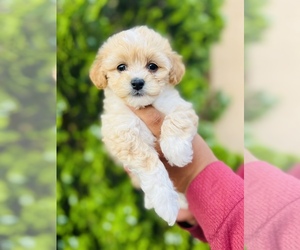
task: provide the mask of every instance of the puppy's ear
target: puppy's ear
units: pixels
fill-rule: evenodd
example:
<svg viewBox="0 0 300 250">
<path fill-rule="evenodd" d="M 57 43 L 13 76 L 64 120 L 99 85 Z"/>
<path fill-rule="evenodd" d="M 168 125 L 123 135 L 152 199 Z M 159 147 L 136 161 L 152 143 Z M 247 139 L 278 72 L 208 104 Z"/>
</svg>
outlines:
<svg viewBox="0 0 300 250">
<path fill-rule="evenodd" d="M 174 85 L 178 84 L 181 80 L 185 72 L 185 67 L 182 61 L 182 57 L 175 52 L 172 52 L 169 57 L 171 61 L 172 65 L 171 69 L 169 73 L 169 79 L 170 83 Z"/>
<path fill-rule="evenodd" d="M 96 58 L 96 59 L 93 64 L 90 71 L 89 75 L 91 80 L 97 88 L 102 89 L 104 89 L 107 85 L 107 79 L 105 74 L 104 71 L 101 66 L 101 62 L 100 58 Z"/>
</svg>

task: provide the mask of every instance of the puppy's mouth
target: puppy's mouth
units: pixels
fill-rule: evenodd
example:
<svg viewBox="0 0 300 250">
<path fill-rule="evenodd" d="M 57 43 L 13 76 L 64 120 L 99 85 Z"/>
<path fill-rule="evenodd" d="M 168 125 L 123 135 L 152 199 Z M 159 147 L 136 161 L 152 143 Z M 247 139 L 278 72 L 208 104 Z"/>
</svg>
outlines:
<svg viewBox="0 0 300 250">
<path fill-rule="evenodd" d="M 145 92 L 142 90 L 132 90 L 131 93 L 132 96 L 137 97 L 141 97 L 145 95 Z"/>
</svg>

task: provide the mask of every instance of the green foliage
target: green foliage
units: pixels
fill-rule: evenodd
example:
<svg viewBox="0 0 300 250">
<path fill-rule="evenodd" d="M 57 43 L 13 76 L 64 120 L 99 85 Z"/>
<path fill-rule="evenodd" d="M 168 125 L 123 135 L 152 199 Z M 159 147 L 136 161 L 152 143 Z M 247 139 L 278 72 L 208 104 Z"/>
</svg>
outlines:
<svg viewBox="0 0 300 250">
<path fill-rule="evenodd" d="M 195 108 L 200 115 L 205 114 L 202 123 L 203 129 L 199 128 L 200 133 L 213 145 L 217 145 L 212 129 L 212 121 L 218 118 L 228 103 L 221 94 L 216 94 L 214 102 L 208 97 L 209 87 L 206 76 L 209 68 L 209 51 L 212 44 L 217 40 L 223 25 L 220 13 L 221 0 L 211 0 L 201 1 L 189 0 L 183 3 L 173 0 L 162 1 L 156 0 L 135 1 L 131 0 L 107 1 L 76 1 L 64 0 L 58 4 L 58 53 L 57 136 L 58 157 L 57 210 L 58 215 L 57 219 L 58 249 L 209 249 L 207 245 L 194 240 L 188 233 L 175 226 L 171 228 L 152 211 L 145 210 L 143 203 L 143 193 L 133 189 L 129 179 L 122 168 L 115 165 L 108 156 L 100 140 L 100 130 L 99 115 L 102 110 L 103 93 L 92 85 L 88 77 L 89 70 L 100 44 L 114 33 L 133 26 L 145 24 L 155 29 L 170 39 L 174 49 L 182 55 L 186 64 L 187 72 L 179 88 L 184 97 L 193 102 Z M 238 165 L 241 159 L 218 146 L 218 151 L 225 161 Z M 212 110 L 210 115 L 207 109 Z"/>
<path fill-rule="evenodd" d="M 0 186 L 0 249 L 6 250 L 15 249 L 53 249 L 55 245 L 55 183 L 56 179 L 55 160 L 55 112 L 53 104 L 55 100 L 55 86 L 51 75 L 55 64 L 55 3 L 50 1 L 31 0 L 25 2 L 18 0 L 0 2 L 0 8 L 1 36 L 0 34 L 1 53 L 0 68 L 1 82 L 0 105 L 0 148 L 1 154 L 0 173 L 1 177 Z"/>
<path fill-rule="evenodd" d="M 268 21 L 264 13 L 263 12 L 263 8 L 266 4 L 268 0 L 245 0 L 244 3 L 245 4 L 244 9 L 244 36 L 245 44 L 247 45 L 251 43 L 259 41 L 262 37 L 263 32 L 264 32 L 269 25 Z"/>
<path fill-rule="evenodd" d="M 245 118 L 244 116 L 245 122 L 252 122 L 258 119 L 264 115 L 277 104 L 277 99 L 271 95 L 263 91 L 246 91 L 245 94 L 245 104 L 246 102 L 245 109 Z"/>
<path fill-rule="evenodd" d="M 245 147 L 254 155 L 259 159 L 265 161 L 278 167 L 285 171 L 292 167 L 295 164 L 300 162 L 300 157 L 296 155 L 291 154 L 291 153 L 279 151 L 269 147 L 264 146 L 261 142 L 256 139 L 258 138 L 253 137 L 251 129 L 249 123 L 245 123 Z"/>
<path fill-rule="evenodd" d="M 275 150 L 268 148 L 264 146 L 258 144 L 256 145 L 249 146 L 249 150 L 259 159 L 261 159 L 280 168 L 286 171 L 290 169 L 295 163 L 299 163 L 300 162 L 300 158 L 299 156 L 295 156 L 287 153 L 279 152 Z"/>
<path fill-rule="evenodd" d="M 212 92 L 207 95 L 206 100 L 202 109 L 201 116 L 202 119 L 212 122 L 217 121 L 223 113 L 227 107 L 229 105 L 230 101 L 229 97 L 222 92 L 220 91 L 216 91 L 218 92 Z"/>
</svg>

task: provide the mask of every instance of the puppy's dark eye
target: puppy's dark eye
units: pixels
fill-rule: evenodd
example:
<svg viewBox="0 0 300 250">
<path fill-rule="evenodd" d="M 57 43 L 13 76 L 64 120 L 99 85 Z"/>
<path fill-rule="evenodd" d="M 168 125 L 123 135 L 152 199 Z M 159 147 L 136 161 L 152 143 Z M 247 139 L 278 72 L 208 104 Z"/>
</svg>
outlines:
<svg viewBox="0 0 300 250">
<path fill-rule="evenodd" d="M 125 64 L 121 64 L 117 66 L 117 70 L 120 71 L 124 71 L 128 68 L 127 67 Z"/>
<path fill-rule="evenodd" d="M 147 66 L 147 68 L 151 71 L 155 72 L 158 68 L 158 66 L 157 65 L 153 63 L 149 63 Z"/>
</svg>

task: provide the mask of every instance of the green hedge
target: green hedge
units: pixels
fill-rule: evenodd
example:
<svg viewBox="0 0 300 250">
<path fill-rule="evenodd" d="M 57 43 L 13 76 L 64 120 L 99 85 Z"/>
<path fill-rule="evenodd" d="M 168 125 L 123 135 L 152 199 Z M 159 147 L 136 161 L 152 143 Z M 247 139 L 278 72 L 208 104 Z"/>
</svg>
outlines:
<svg viewBox="0 0 300 250">
<path fill-rule="evenodd" d="M 1 55 L 0 66 L 1 89 L 0 96 L 0 196 L 0 250 L 26 250 L 55 249 L 55 233 L 56 229 L 55 202 L 56 166 L 55 97 L 56 89 L 52 74 L 56 61 L 56 4 L 52 1 L 30 0 L 26 1 L 13 0 L 0 2 L 0 21 L 1 25 L 0 42 L 0 51 Z"/>
<path fill-rule="evenodd" d="M 244 3 L 244 37 L 245 45 L 248 45 L 252 43 L 257 42 L 261 40 L 263 36 L 263 32 L 266 30 L 269 25 L 267 18 L 263 11 L 264 11 L 264 7 L 265 7 L 268 0 L 245 0 Z"/>
<path fill-rule="evenodd" d="M 194 106 L 201 118 L 199 130 L 220 158 L 235 168 L 241 163 L 241 156 L 230 153 L 217 143 L 212 130 L 212 124 L 223 112 L 230 100 L 221 93 L 210 93 L 208 84 L 209 54 L 212 44 L 217 41 L 224 24 L 220 11 L 222 0 L 212 0 L 200 1 L 188 0 L 184 2 L 173 0 L 162 1 L 158 0 L 135 1 L 131 0 L 107 1 L 74 1 L 66 0 L 59 3 L 58 12 L 58 67 L 57 120 L 58 174 L 57 193 L 58 203 L 57 210 L 58 216 L 57 221 L 58 249 L 189 249 L 209 249 L 207 245 L 191 238 L 189 234 L 176 226 L 171 228 L 152 211 L 145 210 L 143 204 L 143 195 L 139 190 L 134 190 L 127 176 L 122 168 L 114 164 L 108 156 L 100 139 L 100 128 L 99 115 L 102 110 L 103 93 L 94 87 L 88 77 L 88 72 L 101 43 L 114 33 L 136 25 L 146 24 L 169 38 L 174 49 L 183 56 L 187 70 L 185 77 L 178 87 L 185 98 L 193 102 Z"/>
</svg>

